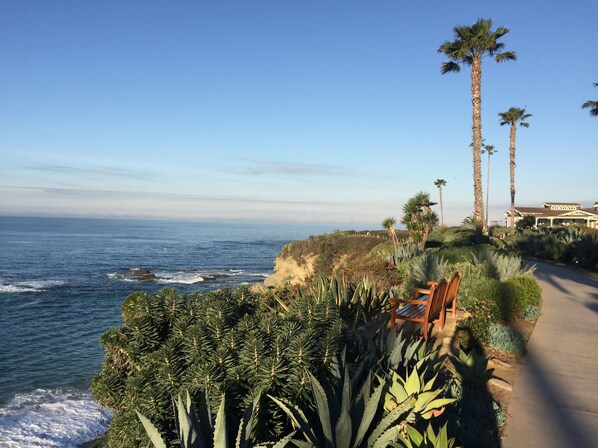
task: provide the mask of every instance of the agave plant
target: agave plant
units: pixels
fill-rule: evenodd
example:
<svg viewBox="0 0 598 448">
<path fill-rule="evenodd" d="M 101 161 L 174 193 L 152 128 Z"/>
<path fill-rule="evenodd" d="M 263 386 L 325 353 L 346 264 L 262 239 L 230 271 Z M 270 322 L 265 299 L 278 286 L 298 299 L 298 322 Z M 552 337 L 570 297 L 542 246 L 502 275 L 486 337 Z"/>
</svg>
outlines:
<svg viewBox="0 0 598 448">
<path fill-rule="evenodd" d="M 316 411 L 305 411 L 289 401 L 270 396 L 273 401 L 286 413 L 305 440 L 292 439 L 295 445 L 301 447 L 311 447 L 352 448 L 365 447 L 382 448 L 395 439 L 396 428 L 393 426 L 408 410 L 412 402 L 408 401 L 396 407 L 393 411 L 382 417 L 380 404 L 382 395 L 386 386 L 383 382 L 372 391 L 372 376 L 370 371 L 357 395 L 354 391 L 355 378 L 350 378 L 348 365 L 345 364 L 343 373 L 336 386 L 327 382 L 323 384 L 310 374 L 310 382 L 316 406 Z"/>
<path fill-rule="evenodd" d="M 517 256 L 503 255 L 496 253 L 492 257 L 492 263 L 498 279 L 503 282 L 512 278 L 533 275 L 536 269 L 536 265 L 528 266 L 524 265 L 520 257 Z"/>
<path fill-rule="evenodd" d="M 398 442 L 389 445 L 396 448 L 452 448 L 455 444 L 455 438 L 449 438 L 447 434 L 447 423 L 442 427 L 438 433 L 435 433 L 430 423 L 425 432 L 421 433 L 415 428 L 409 425 L 406 428 L 405 433 L 398 433 Z"/>
<path fill-rule="evenodd" d="M 436 281 L 447 273 L 448 269 L 448 264 L 440 254 L 440 256 L 436 253 L 427 251 L 412 260 L 412 274 L 413 278 L 418 284 L 423 285 L 428 281 Z"/>
<path fill-rule="evenodd" d="M 386 361 L 389 368 L 395 370 L 400 370 L 406 372 L 413 368 L 433 372 L 437 372 L 443 362 L 439 358 L 440 345 L 435 347 L 428 343 L 424 339 L 404 338 L 401 331 L 397 336 L 396 331 L 389 331 L 385 338 L 381 338 L 385 344 L 382 352 L 387 355 Z"/>
<path fill-rule="evenodd" d="M 426 382 L 424 376 L 425 372 L 420 372 L 414 367 L 409 375 L 405 378 L 392 370 L 387 377 L 388 388 L 384 397 L 384 407 L 387 412 L 391 412 L 408 402 L 409 404 L 403 417 L 402 424 L 413 424 L 418 421 L 427 420 L 442 414 L 445 406 L 454 402 L 455 398 L 438 398 L 443 392 L 443 388 L 435 388 L 435 384 L 438 374 Z"/>
<path fill-rule="evenodd" d="M 488 369 L 488 360 L 483 353 L 480 355 L 474 347 L 468 352 L 462 349 L 459 350 L 458 356 L 448 355 L 451 362 L 449 369 L 453 374 L 456 379 L 465 385 L 479 387 L 483 387 L 493 376 L 493 369 Z"/>
<path fill-rule="evenodd" d="M 198 419 L 188 391 L 186 391 L 186 401 L 184 402 L 180 394 L 175 403 L 177 413 L 179 442 L 182 448 L 228 448 L 233 445 L 228 443 L 225 409 L 225 395 L 223 394 L 215 419 L 212 418 L 207 391 L 205 396 L 206 400 L 202 401 L 201 414 L 203 418 Z M 256 412 L 262 394 L 257 394 L 251 405 L 247 408 L 236 432 L 234 448 L 251 448 L 252 444 L 252 433 L 255 423 Z M 166 448 L 166 444 L 157 428 L 153 425 L 149 419 L 137 411 L 137 416 L 142 423 L 152 444 L 157 448 Z M 295 432 L 293 432 L 275 444 L 272 448 L 282 448 L 290 441 Z"/>
</svg>

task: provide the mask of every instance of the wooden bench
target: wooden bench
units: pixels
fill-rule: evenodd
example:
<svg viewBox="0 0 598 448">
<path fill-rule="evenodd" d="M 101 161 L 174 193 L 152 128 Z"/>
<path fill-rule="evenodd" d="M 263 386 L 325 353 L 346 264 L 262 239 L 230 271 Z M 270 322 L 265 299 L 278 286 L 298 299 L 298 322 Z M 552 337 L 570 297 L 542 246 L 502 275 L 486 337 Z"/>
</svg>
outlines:
<svg viewBox="0 0 598 448">
<path fill-rule="evenodd" d="M 425 340 L 428 338 L 428 323 L 440 321 L 441 325 L 444 323 L 444 305 L 448 284 L 443 277 L 437 282 L 433 282 L 430 289 L 416 288 L 413 290 L 414 294 L 414 298 L 409 300 L 396 298 L 390 298 L 389 301 L 393 306 L 391 313 L 389 325 L 391 329 L 395 328 L 397 320 L 402 320 L 421 323 L 423 324 L 422 332 Z"/>
<path fill-rule="evenodd" d="M 455 271 L 449 280 L 445 295 L 442 314 L 441 323 L 441 328 L 443 328 L 446 321 L 446 312 L 450 309 L 452 315 L 455 316 L 456 312 L 456 299 L 462 276 L 458 271 Z M 430 286 L 438 284 L 439 283 L 430 281 L 426 283 Z"/>
</svg>

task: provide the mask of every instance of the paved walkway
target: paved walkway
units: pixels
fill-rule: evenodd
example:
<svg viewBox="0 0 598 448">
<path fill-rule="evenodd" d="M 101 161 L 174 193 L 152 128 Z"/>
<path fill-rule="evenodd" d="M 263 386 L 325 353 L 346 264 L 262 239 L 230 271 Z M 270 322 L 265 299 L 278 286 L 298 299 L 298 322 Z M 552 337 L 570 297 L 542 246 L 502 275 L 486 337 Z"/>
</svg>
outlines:
<svg viewBox="0 0 598 448">
<path fill-rule="evenodd" d="M 539 319 L 528 344 L 528 352 L 518 374 L 508 409 L 506 432 L 502 442 L 504 448 L 560 447 L 598 448 L 598 281 L 584 276 L 573 270 L 539 262 L 536 276 L 543 290 L 543 314 Z"/>
</svg>

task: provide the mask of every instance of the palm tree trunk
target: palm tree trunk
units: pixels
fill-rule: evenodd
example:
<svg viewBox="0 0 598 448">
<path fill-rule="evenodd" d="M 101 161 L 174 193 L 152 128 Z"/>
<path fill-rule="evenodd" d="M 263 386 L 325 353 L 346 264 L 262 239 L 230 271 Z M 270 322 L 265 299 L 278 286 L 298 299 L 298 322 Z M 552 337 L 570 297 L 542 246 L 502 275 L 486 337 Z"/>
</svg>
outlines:
<svg viewBox="0 0 598 448">
<path fill-rule="evenodd" d="M 489 189 L 490 169 L 490 152 L 488 152 L 488 157 L 487 178 L 487 184 L 486 205 L 486 227 L 488 228 L 490 227 L 489 216 Z"/>
<path fill-rule="evenodd" d="M 510 211 L 511 217 L 511 221 L 510 225 L 511 229 L 511 233 L 515 233 L 515 215 L 514 217 L 515 209 L 515 153 L 516 131 L 516 122 L 511 123 L 510 136 L 510 187 L 511 207 Z"/>
<path fill-rule="evenodd" d="M 472 129 L 473 139 L 472 143 L 473 149 L 474 209 L 476 227 L 475 238 L 477 243 L 481 243 L 484 217 L 481 165 L 482 125 L 481 118 L 481 82 L 482 72 L 480 59 L 475 59 L 472 61 L 471 80 L 472 102 Z"/>
<path fill-rule="evenodd" d="M 442 189 L 442 185 L 439 185 L 439 196 L 440 200 L 441 216 L 441 223 L 444 227 L 443 212 L 443 206 Z"/>
</svg>

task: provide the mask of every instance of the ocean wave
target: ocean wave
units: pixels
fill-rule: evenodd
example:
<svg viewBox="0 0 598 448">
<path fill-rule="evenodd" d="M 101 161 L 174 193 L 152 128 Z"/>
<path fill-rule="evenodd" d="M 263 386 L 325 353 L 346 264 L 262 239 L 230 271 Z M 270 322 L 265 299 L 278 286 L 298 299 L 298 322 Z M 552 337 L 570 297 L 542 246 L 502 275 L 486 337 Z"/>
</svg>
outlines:
<svg viewBox="0 0 598 448">
<path fill-rule="evenodd" d="M 12 293 L 35 292 L 40 292 L 48 290 L 48 289 L 64 285 L 66 284 L 66 281 L 60 280 L 32 280 L 30 281 L 24 281 L 5 283 L 2 281 L 0 281 L 0 293 Z"/>
<path fill-rule="evenodd" d="M 90 393 L 68 389 L 38 389 L 32 392 L 24 394 L 16 394 L 6 406 L 0 408 L 0 439 L 2 447 L 11 448 L 27 447 L 34 448 L 54 447 L 59 448 L 75 448 L 80 444 L 98 437 L 105 432 L 112 416 L 110 412 L 92 400 Z"/>
<path fill-rule="evenodd" d="M 156 281 L 159 283 L 174 284 L 193 284 L 202 282 L 206 279 L 203 277 L 213 278 L 212 276 L 204 275 L 206 274 L 201 275 L 196 272 L 180 271 L 171 272 L 165 271 L 156 271 L 155 274 L 157 277 Z"/>
</svg>

